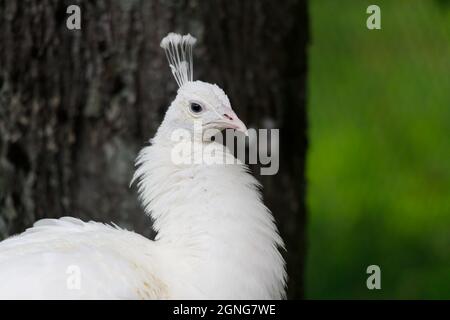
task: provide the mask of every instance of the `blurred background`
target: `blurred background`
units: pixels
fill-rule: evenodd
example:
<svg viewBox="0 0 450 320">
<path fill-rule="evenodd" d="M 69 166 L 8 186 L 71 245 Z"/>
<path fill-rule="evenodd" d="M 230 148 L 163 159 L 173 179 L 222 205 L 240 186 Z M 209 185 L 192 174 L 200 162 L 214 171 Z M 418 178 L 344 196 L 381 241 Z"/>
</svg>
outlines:
<svg viewBox="0 0 450 320">
<path fill-rule="evenodd" d="M 192 33 L 199 41 L 195 50 L 194 78 L 218 84 L 225 89 L 238 116 L 252 128 L 280 128 L 280 172 L 274 176 L 256 176 L 263 183 L 265 202 L 274 213 L 287 246 L 286 256 L 289 276 L 289 298 L 413 299 L 450 298 L 450 1 L 444 0 L 339 0 L 242 1 L 238 0 L 97 0 L 30 0 L 18 1 L 0 0 L 0 240 L 25 229 L 41 218 L 67 215 L 105 222 L 111 221 L 152 238 L 151 221 L 143 215 L 134 190 L 128 187 L 136 154 L 154 133 L 177 89 L 158 42 L 169 32 Z M 66 29 L 66 8 L 73 3 L 79 5 L 82 13 L 82 30 Z M 366 29 L 367 7 L 376 3 L 381 9 L 381 30 Z M 374 264 L 381 267 L 381 290 L 368 290 L 366 268 Z"/>
<path fill-rule="evenodd" d="M 310 149 L 307 157 L 308 203 L 309 212 L 306 293 L 307 298 L 394 298 L 411 299 L 450 298 L 450 2 L 414 0 L 402 1 L 334 1 L 312 0 L 310 4 L 311 42 L 309 53 L 308 108 Z M 381 290 L 367 290 L 365 269 L 373 263 L 381 267 Z M 377 4 L 381 9 L 381 30 L 368 30 L 364 24 L 369 15 L 364 13 L 369 4 Z"/>
</svg>

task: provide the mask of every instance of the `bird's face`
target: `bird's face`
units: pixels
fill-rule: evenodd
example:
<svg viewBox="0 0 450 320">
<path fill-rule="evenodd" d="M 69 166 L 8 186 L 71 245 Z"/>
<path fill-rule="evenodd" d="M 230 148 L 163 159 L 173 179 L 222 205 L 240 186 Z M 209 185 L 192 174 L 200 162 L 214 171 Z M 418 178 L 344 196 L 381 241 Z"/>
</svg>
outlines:
<svg viewBox="0 0 450 320">
<path fill-rule="evenodd" d="M 196 122 L 201 125 L 203 131 L 210 129 L 222 130 L 225 129 L 234 129 L 246 133 L 247 129 L 244 123 L 240 120 L 232 109 L 228 98 L 222 89 L 215 85 L 199 81 L 185 83 L 178 91 L 178 95 L 170 107 L 167 113 L 165 121 L 169 122 L 172 129 L 178 129 L 193 130 Z"/>
</svg>

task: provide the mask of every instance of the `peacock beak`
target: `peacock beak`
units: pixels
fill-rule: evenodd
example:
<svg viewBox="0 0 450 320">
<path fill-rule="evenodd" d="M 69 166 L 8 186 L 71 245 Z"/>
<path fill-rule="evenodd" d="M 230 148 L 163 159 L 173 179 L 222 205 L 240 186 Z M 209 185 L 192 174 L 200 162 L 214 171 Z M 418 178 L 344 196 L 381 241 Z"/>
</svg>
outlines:
<svg viewBox="0 0 450 320">
<path fill-rule="evenodd" d="M 248 135 L 247 128 L 245 124 L 241 121 L 235 113 L 234 111 L 230 110 L 226 112 L 228 113 L 223 114 L 224 122 L 223 120 L 224 126 L 224 128 L 228 128 L 236 130 Z"/>
</svg>

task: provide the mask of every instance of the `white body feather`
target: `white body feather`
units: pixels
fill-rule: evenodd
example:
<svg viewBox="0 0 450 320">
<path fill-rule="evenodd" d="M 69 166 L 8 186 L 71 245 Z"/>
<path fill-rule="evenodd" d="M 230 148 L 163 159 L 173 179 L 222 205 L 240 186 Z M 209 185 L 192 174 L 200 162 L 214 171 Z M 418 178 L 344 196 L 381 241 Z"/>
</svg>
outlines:
<svg viewBox="0 0 450 320">
<path fill-rule="evenodd" d="M 146 299 L 279 299 L 284 297 L 285 276 L 284 262 L 278 250 L 282 243 L 270 213 L 261 201 L 256 180 L 248 173 L 244 165 L 174 165 L 170 158 L 170 147 L 157 144 L 143 149 L 138 159 L 140 166 L 136 173 L 139 185 L 141 199 L 154 220 L 154 226 L 158 233 L 157 238 L 152 241 L 132 232 L 93 222 L 86 223 L 74 218 L 49 219 L 41 220 L 21 235 L 10 238 L 0 243 L 0 298 L 77 299 Z M 67 285 L 71 274 L 67 272 L 72 266 L 79 267 L 81 279 L 79 289 L 72 289 Z M 222 152 L 223 148 L 218 145 L 217 152 Z"/>
</svg>

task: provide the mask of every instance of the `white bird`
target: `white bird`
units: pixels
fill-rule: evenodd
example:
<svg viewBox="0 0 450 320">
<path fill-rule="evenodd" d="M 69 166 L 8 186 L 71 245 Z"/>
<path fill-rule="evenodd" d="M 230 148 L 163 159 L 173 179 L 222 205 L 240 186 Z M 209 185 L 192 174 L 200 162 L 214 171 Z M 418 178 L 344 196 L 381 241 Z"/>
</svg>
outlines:
<svg viewBox="0 0 450 320">
<path fill-rule="evenodd" d="M 193 80 L 192 49 L 197 40 L 190 35 L 181 36 L 171 33 L 160 42 L 166 52 L 172 72 L 179 86 L 176 98 L 171 104 L 150 146 L 143 148 L 136 161 L 137 169 L 133 178 L 136 182 L 144 210 L 154 221 L 153 226 L 157 233 L 154 241 L 118 227 L 95 222 L 86 222 L 70 217 L 40 220 L 24 232 L 0 242 L 0 299 L 267 299 L 285 299 L 286 274 L 284 261 L 280 251 L 284 246 L 271 213 L 262 202 L 259 183 L 248 172 L 247 166 L 235 159 L 223 145 L 205 138 L 195 132 L 195 121 L 202 121 L 202 130 L 230 128 L 246 132 L 246 126 L 235 114 L 225 93 L 216 85 Z M 235 160 L 233 164 L 213 163 L 194 161 L 174 162 L 175 146 L 188 151 L 188 156 L 206 148 L 209 154 Z M 192 138 L 174 141 L 173 134 L 181 129 Z"/>
</svg>

